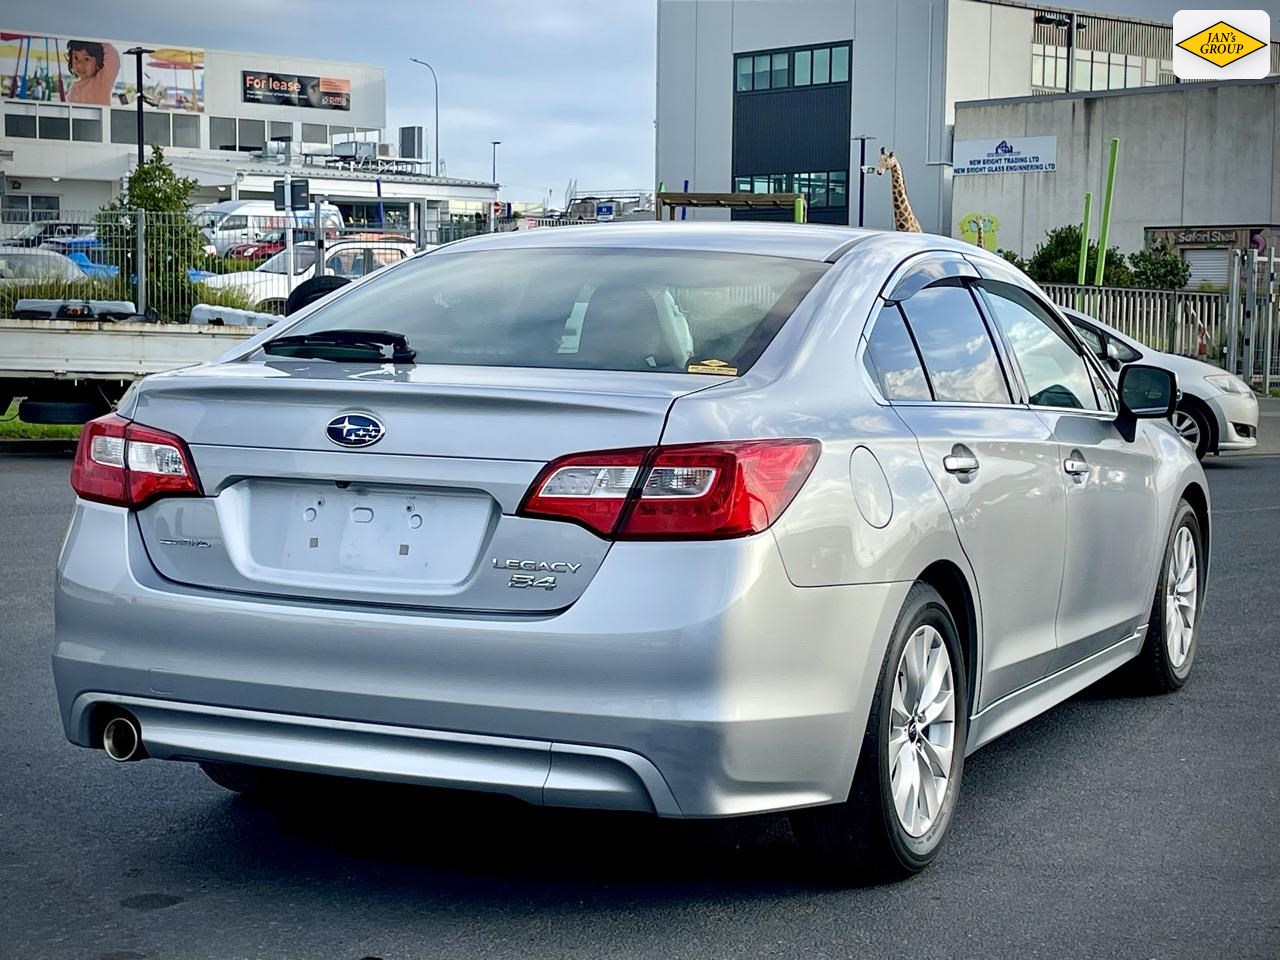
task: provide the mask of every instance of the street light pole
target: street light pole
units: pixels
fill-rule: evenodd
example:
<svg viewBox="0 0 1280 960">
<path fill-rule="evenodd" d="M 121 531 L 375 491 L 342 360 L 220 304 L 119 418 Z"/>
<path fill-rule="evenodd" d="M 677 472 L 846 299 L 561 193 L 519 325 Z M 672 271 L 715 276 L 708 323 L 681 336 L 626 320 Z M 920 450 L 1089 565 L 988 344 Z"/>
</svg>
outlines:
<svg viewBox="0 0 1280 960">
<path fill-rule="evenodd" d="M 154 50 L 137 46 L 125 51 L 126 55 L 136 56 L 136 94 L 138 165 L 142 165 L 144 161 L 144 126 L 143 107 L 145 99 L 142 88 L 143 82 L 143 56 L 154 53 Z"/>
<path fill-rule="evenodd" d="M 496 147 L 502 143 L 501 141 L 491 141 L 493 158 L 492 156 L 492 182 L 496 184 L 497 182 L 496 169 Z"/>
<path fill-rule="evenodd" d="M 855 135 L 850 139 L 860 141 L 859 188 L 858 227 L 864 226 L 865 180 L 866 152 L 866 140 L 873 140 L 878 138 L 868 135 Z"/>
<path fill-rule="evenodd" d="M 433 67 L 425 61 L 417 58 L 409 58 L 414 62 L 425 67 L 430 71 L 433 78 L 434 102 L 434 156 L 432 169 L 435 176 L 440 176 L 439 133 L 439 95 L 438 79 Z"/>
</svg>

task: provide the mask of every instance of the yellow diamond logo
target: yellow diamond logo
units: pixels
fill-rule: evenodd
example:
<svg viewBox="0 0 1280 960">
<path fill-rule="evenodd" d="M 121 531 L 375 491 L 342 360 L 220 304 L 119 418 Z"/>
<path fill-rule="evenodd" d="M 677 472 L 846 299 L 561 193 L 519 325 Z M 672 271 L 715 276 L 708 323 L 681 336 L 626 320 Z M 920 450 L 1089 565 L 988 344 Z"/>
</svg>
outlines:
<svg viewBox="0 0 1280 960">
<path fill-rule="evenodd" d="M 1179 42 L 1177 46 L 1219 67 L 1224 67 L 1265 47 L 1265 43 L 1223 21 L 1218 22 L 1196 34 Z"/>
</svg>

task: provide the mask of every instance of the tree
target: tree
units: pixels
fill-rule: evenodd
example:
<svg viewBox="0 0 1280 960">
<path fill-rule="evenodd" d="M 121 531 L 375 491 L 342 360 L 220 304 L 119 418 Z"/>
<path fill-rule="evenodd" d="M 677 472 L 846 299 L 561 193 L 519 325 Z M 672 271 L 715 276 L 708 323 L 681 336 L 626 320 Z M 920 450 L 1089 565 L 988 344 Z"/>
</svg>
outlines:
<svg viewBox="0 0 1280 960">
<path fill-rule="evenodd" d="M 1131 255 L 1129 263 L 1133 273 L 1135 285 L 1149 289 L 1180 289 L 1186 286 L 1190 277 L 1190 264 L 1184 259 L 1164 241 L 1159 241 L 1152 250 L 1139 251 Z"/>
<path fill-rule="evenodd" d="M 98 237 L 119 269 L 123 294 L 130 297 L 136 285 L 137 211 L 143 211 L 145 223 L 143 251 L 146 283 L 146 302 L 162 322 L 181 322 L 186 320 L 192 306 L 201 299 L 195 284 L 189 280 L 187 270 L 202 265 L 204 240 L 190 213 L 190 198 L 197 185 L 195 180 L 178 176 L 165 159 L 160 147 L 153 147 L 151 155 L 134 170 L 121 194 L 101 208 L 96 220 Z"/>
<path fill-rule="evenodd" d="M 1027 262 L 1025 269 L 1029 276 L 1038 283 L 1074 284 L 1078 282 L 1078 268 L 1081 233 L 1078 225 L 1070 224 L 1047 231 L 1046 238 L 1036 249 Z M 1133 278 L 1124 256 L 1115 245 L 1108 248 L 1103 286 L 1133 286 Z M 1090 240 L 1086 260 L 1086 283 L 1092 284 L 1097 264 L 1098 244 Z"/>
</svg>

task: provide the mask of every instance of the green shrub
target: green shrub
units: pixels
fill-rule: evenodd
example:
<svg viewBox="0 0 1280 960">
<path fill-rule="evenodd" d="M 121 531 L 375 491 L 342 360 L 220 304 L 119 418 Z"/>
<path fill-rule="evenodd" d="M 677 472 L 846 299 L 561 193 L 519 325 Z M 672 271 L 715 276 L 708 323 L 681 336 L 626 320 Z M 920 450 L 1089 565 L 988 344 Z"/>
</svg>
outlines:
<svg viewBox="0 0 1280 960">
<path fill-rule="evenodd" d="M 1138 251 L 1130 256 L 1129 263 L 1132 270 L 1135 284 L 1139 287 L 1147 289 L 1183 289 L 1190 279 L 1190 264 L 1166 243 L 1162 241 L 1150 250 Z"/>
<path fill-rule="evenodd" d="M 1025 269 L 1029 276 L 1038 283 L 1077 284 L 1081 233 L 1078 225 L 1070 224 L 1048 231 L 1045 239 L 1036 249 L 1027 262 Z M 1125 257 L 1115 245 L 1108 247 L 1103 286 L 1130 287 L 1134 285 L 1132 272 L 1126 264 Z M 1085 278 L 1087 284 L 1093 284 L 1098 256 L 1098 244 L 1090 240 L 1087 251 Z"/>
</svg>

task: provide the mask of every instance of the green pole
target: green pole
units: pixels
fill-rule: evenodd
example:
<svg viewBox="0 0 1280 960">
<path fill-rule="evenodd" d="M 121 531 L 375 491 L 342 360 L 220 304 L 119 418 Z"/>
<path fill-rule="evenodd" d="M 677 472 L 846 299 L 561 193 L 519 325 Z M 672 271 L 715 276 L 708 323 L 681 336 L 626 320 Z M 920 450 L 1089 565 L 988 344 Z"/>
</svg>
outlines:
<svg viewBox="0 0 1280 960">
<path fill-rule="evenodd" d="M 794 222 L 799 224 L 806 223 L 806 209 L 805 198 L 799 195 L 794 202 Z"/>
<path fill-rule="evenodd" d="M 1102 286 L 1103 282 L 1107 249 L 1115 176 L 1118 158 L 1119 138 L 1111 138 L 1109 163 L 1100 228 L 1099 250 L 1095 275 L 1095 286 Z"/>
<path fill-rule="evenodd" d="M 1084 199 L 1084 211 L 1081 229 L 1080 244 L 1078 260 L 1077 285 L 1083 287 L 1086 281 L 1088 239 L 1090 230 L 1092 201 L 1093 197 L 1092 192 L 1086 192 Z M 1077 309 L 1084 311 L 1083 291 L 1077 291 L 1076 304 Z"/>
</svg>

